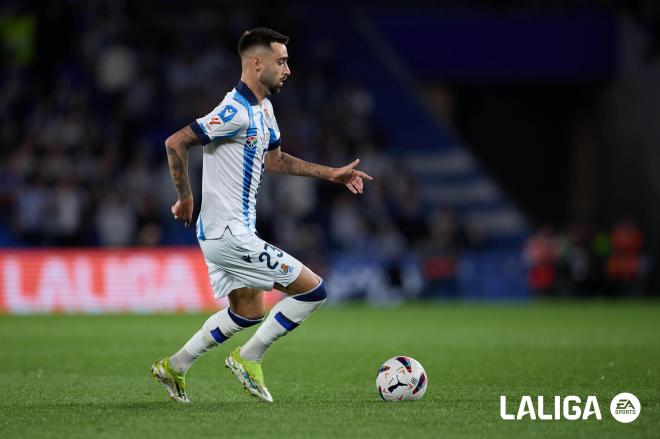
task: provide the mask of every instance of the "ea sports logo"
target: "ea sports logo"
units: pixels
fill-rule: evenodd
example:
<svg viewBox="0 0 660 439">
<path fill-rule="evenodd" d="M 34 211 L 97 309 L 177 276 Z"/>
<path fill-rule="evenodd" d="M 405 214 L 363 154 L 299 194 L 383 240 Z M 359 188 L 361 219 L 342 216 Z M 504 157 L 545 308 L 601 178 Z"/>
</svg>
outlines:
<svg viewBox="0 0 660 439">
<path fill-rule="evenodd" d="M 610 410 L 613 417 L 618 421 L 622 423 L 629 423 L 634 421 L 639 416 L 641 408 L 641 404 L 636 396 L 630 393 L 620 393 L 613 398 L 610 405 Z"/>
</svg>

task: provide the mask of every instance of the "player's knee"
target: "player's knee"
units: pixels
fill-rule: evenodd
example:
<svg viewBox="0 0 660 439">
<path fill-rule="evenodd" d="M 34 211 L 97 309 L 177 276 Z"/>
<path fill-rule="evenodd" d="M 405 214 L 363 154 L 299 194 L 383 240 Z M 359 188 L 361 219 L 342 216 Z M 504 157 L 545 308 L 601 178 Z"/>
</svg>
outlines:
<svg viewBox="0 0 660 439">
<path fill-rule="evenodd" d="M 319 281 L 317 286 L 309 292 L 293 296 L 297 300 L 305 302 L 324 302 L 327 298 L 327 293 L 323 279 L 317 275 Z"/>
<path fill-rule="evenodd" d="M 247 319 L 253 320 L 257 320 L 262 319 L 265 313 L 265 309 L 263 303 L 259 302 L 260 303 L 240 303 L 236 305 L 230 305 L 230 317 L 240 326 L 244 326 L 239 321 L 241 317 Z"/>
<path fill-rule="evenodd" d="M 261 323 L 264 317 L 263 305 L 260 311 L 251 311 L 239 313 L 240 312 L 234 312 L 230 307 L 228 310 L 228 314 L 232 321 L 237 325 L 242 328 L 247 328 L 254 325 Z"/>
<path fill-rule="evenodd" d="M 316 274 L 311 270 L 307 267 L 303 265 L 300 273 L 298 277 L 290 284 L 283 290 L 289 295 L 298 294 L 303 294 L 311 291 L 315 289 L 321 282 L 322 278 Z"/>
<path fill-rule="evenodd" d="M 316 281 L 317 285 L 321 284 L 323 281 L 323 279 L 318 275 L 310 270 L 310 272 L 314 280 Z"/>
<path fill-rule="evenodd" d="M 230 309 L 234 314 L 250 319 L 259 319 L 264 315 L 265 311 L 263 300 L 263 291 L 258 289 L 246 288 L 241 288 L 231 292 L 228 298 L 229 299 Z"/>
</svg>

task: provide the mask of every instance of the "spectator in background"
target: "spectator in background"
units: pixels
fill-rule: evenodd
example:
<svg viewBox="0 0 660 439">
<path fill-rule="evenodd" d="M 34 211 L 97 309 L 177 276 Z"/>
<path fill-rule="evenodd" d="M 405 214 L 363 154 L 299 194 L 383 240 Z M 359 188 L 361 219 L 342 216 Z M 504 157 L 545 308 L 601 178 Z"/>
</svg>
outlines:
<svg viewBox="0 0 660 439">
<path fill-rule="evenodd" d="M 567 246 L 563 255 L 566 259 L 565 264 L 567 268 L 569 283 L 566 293 L 584 296 L 593 294 L 596 292 L 594 282 L 597 269 L 595 256 L 590 252 L 590 241 L 592 238 L 592 227 L 587 224 L 576 222 L 569 226 L 568 232 L 566 235 L 566 242 Z"/>
<path fill-rule="evenodd" d="M 614 289 L 610 294 L 620 294 L 621 291 L 627 294 L 632 294 L 635 289 L 635 284 L 644 272 L 644 263 L 642 253 L 644 239 L 641 231 L 638 226 L 629 220 L 624 220 L 616 225 L 611 232 L 612 252 L 609 256 L 606 263 L 606 274 Z"/>
<path fill-rule="evenodd" d="M 529 238 L 526 243 L 523 251 L 525 260 L 529 268 L 529 277 L 528 279 L 531 289 L 542 295 L 549 295 L 552 291 L 556 278 L 556 263 L 558 259 L 558 242 L 554 229 L 550 226 L 545 226 Z"/>
<path fill-rule="evenodd" d="M 138 221 L 137 215 L 132 205 L 130 204 L 126 195 L 116 190 L 108 190 L 104 194 L 96 210 L 96 227 L 99 243 L 104 246 L 115 247 L 120 247 L 132 245 L 135 241 L 135 236 L 137 231 Z"/>
<path fill-rule="evenodd" d="M 26 181 L 19 189 L 16 194 L 14 210 L 15 211 L 14 220 L 15 220 L 14 227 L 17 237 L 27 243 L 33 245 L 38 245 L 43 243 L 46 237 L 45 222 L 48 217 L 48 201 L 50 197 L 50 192 L 40 174 L 36 174 L 31 176 L 27 177 Z"/>
<path fill-rule="evenodd" d="M 68 176 L 60 179 L 55 187 L 53 195 L 50 200 L 49 211 L 49 231 L 53 238 L 53 244 L 61 246 L 79 245 L 83 242 L 82 227 L 82 219 L 85 209 L 85 205 L 86 201 L 82 191 L 80 189 L 75 176 Z"/>
<path fill-rule="evenodd" d="M 546 226 L 530 237 L 525 244 L 524 256 L 529 268 L 529 287 L 541 294 L 558 296 L 617 296 L 623 294 L 641 294 L 648 270 L 648 258 L 643 251 L 644 238 L 641 229 L 633 221 L 627 220 L 615 225 L 609 233 L 602 231 L 594 231 L 593 226 L 583 223 L 572 223 L 568 229 L 557 234 L 551 227 Z"/>
<path fill-rule="evenodd" d="M 330 217 L 330 228 L 332 240 L 338 249 L 349 251 L 361 251 L 368 241 L 370 234 L 365 224 L 364 220 L 360 214 L 356 205 L 346 196 L 342 196 L 335 201 L 331 210 Z"/>
<path fill-rule="evenodd" d="M 454 212 L 435 210 L 428 219 L 429 236 L 422 245 L 423 265 L 423 273 L 426 280 L 426 287 L 425 296 L 430 297 L 437 297 L 455 299 L 458 294 L 457 278 L 458 264 L 460 253 L 459 228 Z"/>
</svg>

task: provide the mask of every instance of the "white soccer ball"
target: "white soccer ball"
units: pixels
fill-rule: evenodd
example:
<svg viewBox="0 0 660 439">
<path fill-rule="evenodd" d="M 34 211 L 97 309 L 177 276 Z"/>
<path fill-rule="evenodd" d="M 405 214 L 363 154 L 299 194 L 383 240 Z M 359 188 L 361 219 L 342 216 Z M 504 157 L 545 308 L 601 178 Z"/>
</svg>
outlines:
<svg viewBox="0 0 660 439">
<path fill-rule="evenodd" d="M 386 401 L 417 400 L 421 399 L 425 393 L 428 385 L 428 378 L 424 369 L 420 363 L 411 357 L 405 356 L 398 356 L 390 359 L 383 363 L 378 372 L 376 379 L 376 387 L 382 399 Z"/>
</svg>

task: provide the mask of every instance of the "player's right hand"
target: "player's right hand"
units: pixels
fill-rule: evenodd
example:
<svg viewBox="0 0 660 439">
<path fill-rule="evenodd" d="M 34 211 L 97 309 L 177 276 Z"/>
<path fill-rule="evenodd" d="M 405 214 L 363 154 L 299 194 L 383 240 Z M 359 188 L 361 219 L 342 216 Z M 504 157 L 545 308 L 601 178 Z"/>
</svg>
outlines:
<svg viewBox="0 0 660 439">
<path fill-rule="evenodd" d="M 184 221 L 185 227 L 189 227 L 192 222 L 192 217 L 194 204 L 192 196 L 182 199 L 178 199 L 176 203 L 172 206 L 171 210 L 175 220 L 180 220 Z"/>
</svg>

